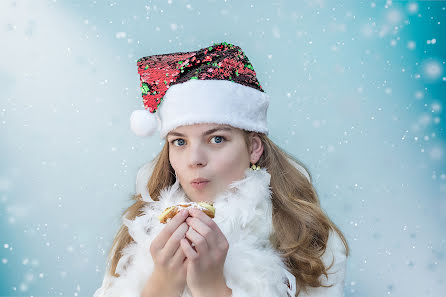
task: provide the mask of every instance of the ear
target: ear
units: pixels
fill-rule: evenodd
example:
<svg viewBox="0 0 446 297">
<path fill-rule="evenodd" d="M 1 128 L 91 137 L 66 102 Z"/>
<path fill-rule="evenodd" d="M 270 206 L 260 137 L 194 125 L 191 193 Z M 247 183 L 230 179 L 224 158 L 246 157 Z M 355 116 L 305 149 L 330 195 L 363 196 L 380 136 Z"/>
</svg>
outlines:
<svg viewBox="0 0 446 297">
<path fill-rule="evenodd" d="M 258 133 L 254 133 L 250 134 L 250 146 L 249 150 L 250 154 L 250 162 L 253 164 L 257 163 L 261 156 L 263 152 L 263 144 L 260 138 L 257 134 Z"/>
</svg>

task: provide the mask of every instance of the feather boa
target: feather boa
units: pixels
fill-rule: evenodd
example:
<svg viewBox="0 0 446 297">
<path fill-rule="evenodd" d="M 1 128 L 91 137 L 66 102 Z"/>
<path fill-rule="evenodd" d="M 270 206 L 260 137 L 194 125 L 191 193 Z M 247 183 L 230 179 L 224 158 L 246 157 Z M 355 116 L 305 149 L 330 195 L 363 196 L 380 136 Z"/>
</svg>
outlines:
<svg viewBox="0 0 446 297">
<path fill-rule="evenodd" d="M 272 229 L 270 179 L 269 173 L 264 169 L 254 171 L 247 169 L 245 178 L 230 185 L 228 191 L 216 197 L 214 204 L 216 211 L 215 221 L 226 237 L 230 245 L 224 267 L 224 274 L 227 286 L 232 289 L 232 297 L 263 296 L 294 296 L 297 289 L 294 275 L 288 272 L 277 253 L 270 245 L 268 238 Z M 159 201 L 152 201 L 146 186 L 153 170 L 154 162 L 147 162 L 137 173 L 136 190 L 147 203 L 143 210 L 143 215 L 132 220 L 122 219 L 134 241 L 123 249 L 121 258 L 118 263 L 116 271 L 121 276 L 117 278 L 106 274 L 102 282 L 102 286 L 94 292 L 94 297 L 139 297 L 145 284 L 153 270 L 153 264 L 150 252 L 150 243 L 165 225 L 159 223 L 157 217 L 167 207 L 180 202 L 190 202 L 178 183 L 161 191 Z M 322 283 L 331 287 L 308 288 L 308 292 L 300 292 L 299 297 L 342 297 L 346 270 L 346 250 L 338 234 L 330 230 L 326 251 L 321 258 L 326 267 L 333 265 L 328 271 L 328 278 L 320 277 Z M 291 163 L 311 182 L 309 175 L 304 168 L 290 159 Z M 187 285 L 181 297 L 192 297 Z M 291 288 L 284 284 L 285 276 Z"/>
<path fill-rule="evenodd" d="M 214 200 L 216 211 L 214 220 L 222 231 L 229 243 L 229 248 L 224 266 L 224 275 L 227 286 L 232 290 L 232 297 L 264 296 L 275 297 L 282 297 L 287 296 L 287 292 L 294 293 L 294 288 L 290 291 L 286 283 L 293 276 L 287 270 L 279 254 L 270 244 L 269 237 L 272 231 L 272 209 L 270 183 L 270 175 L 265 169 L 255 170 L 247 169 L 244 178 L 231 184 L 226 191 L 218 195 Z M 177 181 L 175 184 L 162 190 L 158 201 L 153 201 L 147 197 L 143 198 L 147 203 L 143 210 L 143 215 L 131 220 L 123 218 L 123 223 L 128 227 L 128 231 L 134 241 L 124 248 L 116 269 L 120 277 L 106 276 L 101 287 L 95 292 L 94 297 L 139 297 L 154 267 L 150 252 L 150 245 L 153 240 L 165 226 L 159 222 L 157 217 L 166 208 L 174 204 L 190 201 Z M 181 297 L 192 297 L 189 289 L 186 285 Z"/>
</svg>

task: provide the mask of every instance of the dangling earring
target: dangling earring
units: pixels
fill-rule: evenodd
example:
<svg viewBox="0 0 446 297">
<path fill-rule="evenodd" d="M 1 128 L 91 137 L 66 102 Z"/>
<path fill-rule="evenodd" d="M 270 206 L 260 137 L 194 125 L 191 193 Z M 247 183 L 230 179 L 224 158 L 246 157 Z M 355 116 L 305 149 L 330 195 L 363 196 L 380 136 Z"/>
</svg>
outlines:
<svg viewBox="0 0 446 297">
<path fill-rule="evenodd" d="M 253 170 L 259 170 L 260 168 L 260 166 L 255 166 L 257 165 L 253 164 L 250 169 Z"/>
</svg>

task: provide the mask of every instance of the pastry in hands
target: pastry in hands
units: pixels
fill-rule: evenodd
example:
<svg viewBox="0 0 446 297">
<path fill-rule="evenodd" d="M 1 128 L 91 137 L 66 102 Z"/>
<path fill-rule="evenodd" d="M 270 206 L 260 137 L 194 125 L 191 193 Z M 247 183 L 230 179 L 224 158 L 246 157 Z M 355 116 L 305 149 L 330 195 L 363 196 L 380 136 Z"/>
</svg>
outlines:
<svg viewBox="0 0 446 297">
<path fill-rule="evenodd" d="M 162 214 L 158 216 L 159 221 L 164 224 L 168 222 L 168 220 L 172 219 L 173 217 L 183 209 L 185 209 L 196 208 L 201 210 L 207 215 L 211 218 L 214 218 L 215 214 L 215 208 L 214 208 L 212 203 L 200 202 L 191 202 L 187 203 L 183 203 L 172 206 L 165 209 Z"/>
</svg>

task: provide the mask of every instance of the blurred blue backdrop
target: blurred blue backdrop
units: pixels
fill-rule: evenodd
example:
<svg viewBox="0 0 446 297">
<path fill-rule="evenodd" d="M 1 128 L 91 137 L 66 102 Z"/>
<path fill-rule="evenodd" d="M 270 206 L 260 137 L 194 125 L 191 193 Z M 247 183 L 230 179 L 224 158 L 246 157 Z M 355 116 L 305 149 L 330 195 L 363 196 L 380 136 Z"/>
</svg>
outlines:
<svg viewBox="0 0 446 297">
<path fill-rule="evenodd" d="M 0 5 L 0 141 L 0 296 L 91 296 L 101 284 L 105 269 L 105 257 L 120 223 L 120 214 L 130 204 L 129 197 L 134 193 L 137 169 L 160 152 L 160 138 L 140 139 L 128 129 L 131 111 L 143 108 L 136 63 L 137 58 L 154 54 L 195 50 L 223 41 L 241 46 L 252 63 L 262 86 L 272 98 L 268 115 L 271 139 L 309 167 L 324 210 L 347 236 L 351 249 L 345 282 L 345 296 L 444 296 L 446 289 L 446 185 L 444 111 L 446 88 L 445 59 L 446 1 L 305 1 L 165 0 L 161 1 L 1 0 Z"/>
</svg>

